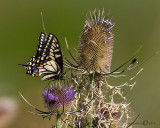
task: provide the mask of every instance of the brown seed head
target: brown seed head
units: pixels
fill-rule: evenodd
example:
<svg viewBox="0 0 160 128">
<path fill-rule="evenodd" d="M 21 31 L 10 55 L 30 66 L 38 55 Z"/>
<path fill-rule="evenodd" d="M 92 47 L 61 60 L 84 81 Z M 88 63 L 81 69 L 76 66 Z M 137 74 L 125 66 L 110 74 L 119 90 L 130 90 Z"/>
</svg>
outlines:
<svg viewBox="0 0 160 128">
<path fill-rule="evenodd" d="M 84 69 L 90 73 L 106 73 L 110 72 L 110 68 L 112 56 L 113 42 L 113 35 L 111 31 L 111 30 L 114 25 L 111 21 L 111 20 L 104 16 L 104 12 L 96 11 L 95 9 L 95 11 L 88 13 L 90 14 L 88 19 L 86 21 L 82 35 L 80 40 L 79 49 L 79 59 L 80 67 Z"/>
</svg>

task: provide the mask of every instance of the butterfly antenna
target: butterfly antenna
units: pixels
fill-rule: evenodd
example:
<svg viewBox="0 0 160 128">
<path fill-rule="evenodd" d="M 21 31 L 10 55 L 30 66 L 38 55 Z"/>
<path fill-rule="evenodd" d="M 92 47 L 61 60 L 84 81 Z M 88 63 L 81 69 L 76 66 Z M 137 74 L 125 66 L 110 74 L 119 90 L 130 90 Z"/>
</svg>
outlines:
<svg viewBox="0 0 160 128">
<path fill-rule="evenodd" d="M 41 16 L 42 24 L 45 34 L 47 34 L 44 23 L 44 20 L 42 10 L 41 12 Z"/>
<path fill-rule="evenodd" d="M 66 37 L 65 38 L 66 46 L 69 53 L 73 60 L 79 65 L 79 64 L 75 59 L 71 53 L 69 49 Z"/>
</svg>

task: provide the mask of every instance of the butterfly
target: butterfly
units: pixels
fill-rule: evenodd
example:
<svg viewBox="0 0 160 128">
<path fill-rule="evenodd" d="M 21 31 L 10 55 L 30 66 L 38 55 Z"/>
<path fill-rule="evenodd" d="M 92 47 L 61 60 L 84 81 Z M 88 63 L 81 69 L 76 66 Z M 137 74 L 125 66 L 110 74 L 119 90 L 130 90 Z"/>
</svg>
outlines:
<svg viewBox="0 0 160 128">
<path fill-rule="evenodd" d="M 39 37 L 39 43 L 37 48 L 37 52 L 35 56 L 31 57 L 31 61 L 30 59 L 27 64 L 22 64 L 23 67 L 24 65 L 27 71 L 26 74 L 31 75 L 35 77 L 41 76 L 42 74 L 42 80 L 47 80 L 52 79 L 54 78 L 55 80 L 62 79 L 65 74 L 63 71 L 63 61 L 61 49 L 59 42 L 55 35 L 51 34 L 51 32 L 48 36 L 44 33 L 41 33 Z"/>
</svg>

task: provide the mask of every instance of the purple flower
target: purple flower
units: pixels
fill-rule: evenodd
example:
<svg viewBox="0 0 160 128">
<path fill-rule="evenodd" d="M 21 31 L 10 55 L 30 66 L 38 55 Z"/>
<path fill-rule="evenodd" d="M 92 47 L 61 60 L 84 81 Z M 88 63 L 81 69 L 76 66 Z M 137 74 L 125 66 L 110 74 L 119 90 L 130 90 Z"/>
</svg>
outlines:
<svg viewBox="0 0 160 128">
<path fill-rule="evenodd" d="M 54 101 L 58 100 L 58 96 L 54 93 L 51 93 L 51 90 L 45 89 L 47 90 L 44 90 L 43 94 L 42 94 L 45 100 L 45 101 L 52 102 L 54 99 Z"/>
<path fill-rule="evenodd" d="M 49 89 L 45 89 L 43 93 L 42 94 L 43 97 L 46 103 L 48 103 L 51 108 L 59 109 L 62 108 L 63 104 L 65 108 L 70 108 L 71 105 L 75 95 L 75 92 L 73 88 L 69 88 L 68 86 L 62 86 L 60 89 L 56 87 L 52 87 Z"/>
<path fill-rule="evenodd" d="M 67 101 L 72 101 L 74 98 L 75 93 L 73 88 L 69 88 L 68 86 L 65 86 L 61 88 L 61 89 L 64 94 Z"/>
</svg>

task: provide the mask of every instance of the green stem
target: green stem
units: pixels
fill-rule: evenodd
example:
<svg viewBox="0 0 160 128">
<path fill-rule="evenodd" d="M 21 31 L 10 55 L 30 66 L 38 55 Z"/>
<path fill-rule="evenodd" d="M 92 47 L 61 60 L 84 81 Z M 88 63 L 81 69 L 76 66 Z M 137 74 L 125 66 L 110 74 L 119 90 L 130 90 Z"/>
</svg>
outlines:
<svg viewBox="0 0 160 128">
<path fill-rule="evenodd" d="M 57 115 L 56 128 L 61 128 L 61 114 L 57 114 Z"/>
<path fill-rule="evenodd" d="M 94 103 L 93 97 L 93 93 L 95 86 L 94 74 L 93 76 L 92 74 L 91 79 L 91 84 L 90 88 L 91 86 L 90 90 L 91 98 L 89 99 L 91 99 L 89 112 L 88 113 L 87 126 L 86 128 L 92 128 L 93 116 L 93 101 Z"/>
<path fill-rule="evenodd" d="M 88 115 L 87 123 L 87 127 L 85 128 L 92 128 L 93 116 L 93 100 L 91 103 L 90 109 Z"/>
</svg>

